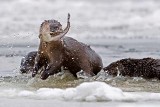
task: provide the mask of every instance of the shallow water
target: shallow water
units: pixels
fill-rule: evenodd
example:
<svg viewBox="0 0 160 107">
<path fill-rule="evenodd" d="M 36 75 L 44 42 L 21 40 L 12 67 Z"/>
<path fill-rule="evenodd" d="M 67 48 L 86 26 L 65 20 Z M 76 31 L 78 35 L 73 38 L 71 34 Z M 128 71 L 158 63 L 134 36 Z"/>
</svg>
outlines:
<svg viewBox="0 0 160 107">
<path fill-rule="evenodd" d="M 0 107 L 14 107 L 12 106 L 21 107 L 22 105 L 25 107 L 48 106 L 46 107 L 55 106 L 69 106 L 73 107 L 90 106 L 95 107 L 99 106 L 130 107 L 134 106 L 141 107 L 159 107 L 160 95 L 160 81 L 155 79 L 147 80 L 142 78 L 132 77 L 108 77 L 104 72 L 100 72 L 97 76 L 86 79 L 76 79 L 69 73 L 63 73 L 50 77 L 46 81 L 42 81 L 38 75 L 36 78 L 32 78 L 30 74 L 26 75 L 19 74 L 19 67 L 21 58 L 29 52 L 37 50 L 39 41 L 38 34 L 39 27 L 42 21 L 48 19 L 58 19 L 65 28 L 67 13 L 71 12 L 71 29 L 67 35 L 75 38 L 78 40 L 91 45 L 92 48 L 102 57 L 104 65 L 105 66 L 114 61 L 124 58 L 142 58 L 147 57 L 160 58 L 160 40 L 159 36 L 160 32 L 159 27 L 160 29 L 160 2 L 157 0 L 102 0 L 47 0 L 0 0 L 0 24 L 1 22 L 0 31 L 0 77 Z"/>
<path fill-rule="evenodd" d="M 44 81 L 39 78 L 39 74 L 36 78 L 32 78 L 30 74 L 25 74 L 23 75 L 19 73 L 19 66 L 21 58 L 28 52 L 37 49 L 37 46 L 33 47 L 12 47 L 12 49 L 5 48 L 3 47 L 0 59 L 4 61 L 1 66 L 0 89 L 0 96 L 2 101 L 7 101 L 16 102 L 18 103 L 14 105 L 19 105 L 26 100 L 27 102 L 31 102 L 31 106 L 40 105 L 43 101 L 47 105 L 51 106 L 53 102 L 62 106 L 67 105 L 72 105 L 81 106 L 82 101 L 84 106 L 102 106 L 106 105 L 111 106 L 116 105 L 117 107 L 126 106 L 133 106 L 138 104 L 140 107 L 148 105 L 148 107 L 153 106 L 158 106 L 160 98 L 160 84 L 159 80 L 155 79 L 147 80 L 142 78 L 136 77 L 108 77 L 105 72 L 101 71 L 98 75 L 91 78 L 83 79 L 75 79 L 70 73 L 66 71 L 50 77 Z M 134 41 L 130 39 L 124 39 L 123 43 L 120 39 L 110 39 L 106 41 L 100 40 L 101 42 L 88 41 L 85 43 L 91 44 L 91 47 L 98 53 L 99 53 L 103 60 L 105 67 L 110 63 L 119 59 L 131 57 L 134 58 L 150 57 L 157 58 L 159 57 L 159 47 L 154 46 L 159 44 L 159 39 L 153 39 L 149 40 L 144 38 L 143 41 L 140 39 L 134 39 Z M 98 80 L 100 82 L 94 82 Z M 12 106 L 9 103 L 8 106 Z"/>
</svg>

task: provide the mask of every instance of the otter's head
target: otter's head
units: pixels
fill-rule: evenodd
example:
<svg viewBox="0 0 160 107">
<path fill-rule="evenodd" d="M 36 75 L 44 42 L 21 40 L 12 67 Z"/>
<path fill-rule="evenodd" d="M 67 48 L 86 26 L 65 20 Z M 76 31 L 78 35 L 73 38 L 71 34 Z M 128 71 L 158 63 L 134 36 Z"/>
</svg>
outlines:
<svg viewBox="0 0 160 107">
<path fill-rule="evenodd" d="M 103 68 L 104 72 L 105 71 L 110 75 L 117 76 L 121 74 L 121 72 L 124 68 L 121 62 L 119 61 L 115 62 L 114 62 L 107 66 L 108 67 Z"/>
<path fill-rule="evenodd" d="M 37 51 L 33 51 L 33 52 L 28 53 L 28 55 L 26 55 L 26 56 L 22 58 L 20 68 L 20 73 L 29 73 L 33 72 L 34 69 L 32 68 L 34 68 L 35 58 L 37 54 Z"/>
<path fill-rule="evenodd" d="M 70 20 L 70 14 L 68 14 L 68 17 L 67 26 L 63 31 L 62 26 L 57 20 L 46 20 L 41 24 L 40 28 L 40 32 L 39 37 L 41 41 L 48 42 L 60 40 L 69 30 L 70 26 L 69 18 Z"/>
<path fill-rule="evenodd" d="M 34 60 L 30 59 L 32 60 L 27 60 L 24 58 L 22 58 L 21 63 L 20 69 L 20 73 L 23 73 L 21 74 L 26 73 L 28 73 L 26 74 L 33 72 L 34 68 L 33 70 L 34 62 Z"/>
</svg>

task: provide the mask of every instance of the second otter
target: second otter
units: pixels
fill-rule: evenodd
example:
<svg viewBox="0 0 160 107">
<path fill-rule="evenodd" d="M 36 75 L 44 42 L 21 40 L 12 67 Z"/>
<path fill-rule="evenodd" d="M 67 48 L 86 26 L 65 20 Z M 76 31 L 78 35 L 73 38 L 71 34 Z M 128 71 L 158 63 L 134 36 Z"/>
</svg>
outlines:
<svg viewBox="0 0 160 107">
<path fill-rule="evenodd" d="M 160 59 L 147 58 L 139 59 L 125 58 L 127 59 L 122 59 L 112 63 L 107 66 L 108 67 L 103 68 L 105 72 L 106 71 L 109 75 L 117 76 L 118 75 L 134 77 L 142 77 L 147 79 L 156 78 L 160 79 Z"/>
</svg>

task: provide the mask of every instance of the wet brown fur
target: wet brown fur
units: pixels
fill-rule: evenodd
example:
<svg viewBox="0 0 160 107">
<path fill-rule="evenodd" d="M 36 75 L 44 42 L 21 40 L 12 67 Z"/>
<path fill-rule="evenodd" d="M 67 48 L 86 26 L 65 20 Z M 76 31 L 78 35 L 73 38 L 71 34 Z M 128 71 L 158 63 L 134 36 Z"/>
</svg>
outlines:
<svg viewBox="0 0 160 107">
<path fill-rule="evenodd" d="M 76 73 L 82 70 L 89 76 L 91 76 L 95 75 L 102 69 L 103 65 L 102 66 L 102 61 L 99 55 L 87 45 L 80 42 L 70 37 L 64 37 L 60 39 L 55 41 L 46 42 L 41 39 L 40 38 L 40 43 L 37 56 L 36 55 L 35 64 L 35 72 L 33 72 L 32 76 L 34 77 L 35 75 L 42 66 L 46 67 L 45 68 L 41 75 L 41 79 L 45 79 L 49 77 L 48 76 L 52 75 L 60 71 L 61 71 L 61 67 L 66 68 L 76 77 Z M 70 27 L 69 20 L 68 22 L 68 23 Z M 40 29 L 40 31 L 42 30 L 44 29 Z M 45 33 L 44 31 L 41 33 Z M 41 37 L 43 36 L 45 35 L 41 35 Z M 42 23 L 41 28 L 43 25 Z M 65 31 L 67 28 L 64 30 Z M 65 32 L 64 34 L 66 34 Z M 68 28 L 68 25 L 67 26 Z"/>
<path fill-rule="evenodd" d="M 38 56 L 36 60 L 37 63 L 36 66 L 39 69 L 35 68 L 36 70 L 40 69 L 40 67 L 45 66 L 46 70 L 42 73 L 41 77 L 42 79 L 46 79 L 49 75 L 52 75 L 60 71 L 62 66 L 65 68 L 69 69 L 69 70 L 76 78 L 76 73 L 82 70 L 87 73 L 90 76 L 96 75 L 102 68 L 102 61 L 100 57 L 88 46 L 82 43 L 81 43 L 74 39 L 69 37 L 65 37 L 64 39 L 63 37 L 63 42 L 61 41 L 56 41 L 49 43 L 45 43 L 41 42 L 39 48 L 38 52 Z"/>
<path fill-rule="evenodd" d="M 138 59 L 134 59 L 129 58 L 125 59 L 122 59 L 112 63 L 107 66 L 108 67 L 103 68 L 105 72 L 106 71 L 109 75 L 113 75 L 115 76 L 120 75 L 124 76 L 137 77 L 143 77 L 147 79 L 153 78 L 157 78 L 160 79 L 160 60 L 158 59 L 148 58 Z"/>
<path fill-rule="evenodd" d="M 34 51 L 30 52 L 25 56 L 22 58 L 20 68 L 20 72 L 23 73 L 29 73 L 33 72 L 34 68 L 35 60 L 36 54 L 37 56 L 37 51 Z"/>
</svg>

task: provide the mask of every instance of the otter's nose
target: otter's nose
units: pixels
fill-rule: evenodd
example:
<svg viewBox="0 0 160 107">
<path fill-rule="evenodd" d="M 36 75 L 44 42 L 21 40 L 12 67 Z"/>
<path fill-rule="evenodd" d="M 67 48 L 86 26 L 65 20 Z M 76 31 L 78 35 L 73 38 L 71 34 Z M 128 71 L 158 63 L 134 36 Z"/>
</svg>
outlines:
<svg viewBox="0 0 160 107">
<path fill-rule="evenodd" d="M 20 68 L 20 73 L 26 73 L 26 69 L 23 67 Z"/>
</svg>

